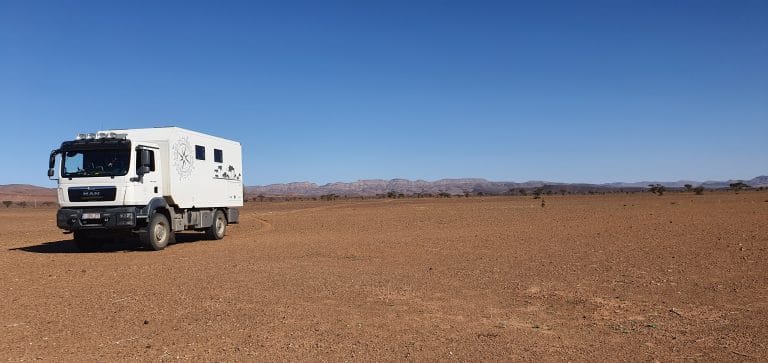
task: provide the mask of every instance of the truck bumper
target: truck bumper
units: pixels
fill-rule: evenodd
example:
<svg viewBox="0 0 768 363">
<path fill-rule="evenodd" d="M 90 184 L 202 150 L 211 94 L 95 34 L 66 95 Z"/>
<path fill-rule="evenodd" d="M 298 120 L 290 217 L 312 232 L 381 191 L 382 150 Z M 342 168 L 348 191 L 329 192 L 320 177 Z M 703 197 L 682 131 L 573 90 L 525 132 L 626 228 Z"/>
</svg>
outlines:
<svg viewBox="0 0 768 363">
<path fill-rule="evenodd" d="M 62 208 L 57 211 L 57 226 L 62 229 L 70 231 L 90 229 L 134 229 L 137 225 L 137 215 L 140 215 L 140 209 L 136 207 L 117 207 L 113 208 Z"/>
</svg>

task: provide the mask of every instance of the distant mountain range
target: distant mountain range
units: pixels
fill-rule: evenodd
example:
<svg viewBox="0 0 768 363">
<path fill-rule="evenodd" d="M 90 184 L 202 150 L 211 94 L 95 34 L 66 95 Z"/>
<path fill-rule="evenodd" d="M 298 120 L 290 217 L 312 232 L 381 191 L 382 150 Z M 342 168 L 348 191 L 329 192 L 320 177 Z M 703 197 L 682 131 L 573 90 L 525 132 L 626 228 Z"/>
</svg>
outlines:
<svg viewBox="0 0 768 363">
<path fill-rule="evenodd" d="M 695 187 L 701 185 L 708 189 L 717 189 L 726 188 L 737 180 L 721 181 L 708 181 L 704 182 L 686 181 L 667 182 L 647 181 L 632 183 L 583 184 L 573 183 L 561 183 L 541 181 L 513 182 L 498 182 L 475 178 L 468 179 L 443 179 L 431 182 L 420 180 L 413 181 L 404 179 L 383 180 L 379 179 L 330 183 L 323 185 L 307 182 L 299 182 L 246 187 L 246 192 L 253 195 L 274 196 L 316 196 L 334 194 L 341 196 L 372 196 L 386 194 L 390 192 L 406 194 L 430 194 L 447 193 L 455 195 L 468 193 L 477 194 L 504 194 L 515 193 L 522 189 L 528 191 L 537 188 L 541 188 L 555 192 L 621 191 L 638 191 L 647 189 L 649 184 L 661 184 L 668 188 L 684 188 L 684 184 L 690 184 Z M 753 187 L 768 187 L 768 176 L 760 176 L 743 182 Z"/>
<path fill-rule="evenodd" d="M 490 195 L 499 194 L 518 194 L 521 189 L 528 192 L 541 187 L 544 191 L 577 193 L 584 192 L 631 191 L 641 191 L 647 189 L 649 184 L 661 184 L 670 189 L 683 188 L 686 183 L 695 187 L 701 185 L 708 189 L 722 189 L 739 180 L 697 182 L 684 180 L 672 182 L 647 181 L 630 183 L 621 182 L 600 184 L 559 183 L 542 181 L 512 182 L 500 182 L 477 178 L 467 178 L 465 179 L 444 179 L 433 181 L 398 179 L 385 180 L 377 179 L 330 183 L 323 185 L 307 182 L 298 182 L 246 187 L 246 193 L 252 196 L 306 196 L 310 197 L 333 194 L 340 196 L 367 196 L 384 195 L 391 192 L 404 195 L 446 193 L 454 195 L 469 193 Z M 0 201 L 21 201 L 56 202 L 56 188 L 48 188 L 25 184 L 0 185 Z M 768 175 L 741 181 L 753 187 L 768 187 Z"/>
<path fill-rule="evenodd" d="M 53 202 L 57 201 L 56 188 L 48 188 L 25 184 L 9 184 L 7 185 L 0 185 L 0 201 L 8 201 L 17 202 L 26 201 Z"/>
<path fill-rule="evenodd" d="M 713 189 L 728 188 L 730 184 L 738 182 L 743 182 L 752 187 L 764 187 L 768 186 L 768 176 L 759 176 L 749 180 L 710 181 L 700 182 L 683 180 L 674 182 L 649 182 L 621 183 L 623 182 L 604 184 L 612 187 L 622 188 L 623 187 L 646 187 L 650 184 L 660 184 L 669 188 L 683 188 L 685 184 L 690 184 L 695 187 L 700 185 L 709 189 Z"/>
</svg>

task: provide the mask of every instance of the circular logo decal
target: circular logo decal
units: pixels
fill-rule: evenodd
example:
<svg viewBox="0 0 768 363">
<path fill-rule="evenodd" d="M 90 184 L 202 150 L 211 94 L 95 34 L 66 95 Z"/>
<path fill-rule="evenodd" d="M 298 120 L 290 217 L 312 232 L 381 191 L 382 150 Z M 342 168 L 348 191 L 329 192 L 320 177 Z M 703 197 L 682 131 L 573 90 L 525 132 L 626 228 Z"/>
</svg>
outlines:
<svg viewBox="0 0 768 363">
<path fill-rule="evenodd" d="M 172 155 L 170 156 L 174 159 L 173 165 L 179 176 L 180 180 L 184 180 L 189 179 L 194 168 L 194 159 L 193 150 L 189 142 L 187 137 L 182 137 L 174 143 L 171 149 Z"/>
</svg>

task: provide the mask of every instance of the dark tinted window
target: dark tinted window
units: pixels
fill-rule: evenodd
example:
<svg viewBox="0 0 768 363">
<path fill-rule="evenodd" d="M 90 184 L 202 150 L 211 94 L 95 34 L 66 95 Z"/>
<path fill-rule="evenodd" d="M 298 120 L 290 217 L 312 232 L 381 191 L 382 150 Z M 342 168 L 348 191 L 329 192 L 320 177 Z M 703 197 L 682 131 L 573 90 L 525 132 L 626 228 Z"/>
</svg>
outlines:
<svg viewBox="0 0 768 363">
<path fill-rule="evenodd" d="M 121 176 L 127 174 L 130 160 L 130 149 L 98 149 L 96 150 L 69 150 L 62 154 L 62 177 L 66 177 L 70 178 L 77 177 Z"/>
<path fill-rule="evenodd" d="M 197 145 L 195 146 L 196 158 L 198 160 L 205 160 L 205 147 L 203 146 Z"/>
<path fill-rule="evenodd" d="M 223 151 L 218 149 L 214 149 L 214 161 L 218 163 L 222 163 L 223 161 Z"/>
</svg>

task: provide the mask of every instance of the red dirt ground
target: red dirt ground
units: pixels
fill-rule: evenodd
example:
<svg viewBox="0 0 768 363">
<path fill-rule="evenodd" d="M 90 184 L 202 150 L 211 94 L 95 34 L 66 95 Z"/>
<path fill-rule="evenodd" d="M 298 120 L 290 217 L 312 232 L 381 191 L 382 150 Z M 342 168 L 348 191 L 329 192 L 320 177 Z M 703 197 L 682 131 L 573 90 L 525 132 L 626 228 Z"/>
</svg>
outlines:
<svg viewBox="0 0 768 363">
<path fill-rule="evenodd" d="M 708 194 L 626 195 L 545 197 L 545 206 L 530 197 L 508 197 L 317 202 L 251 203 L 242 211 L 242 223 L 231 227 L 224 241 L 204 241 L 197 233 L 178 237 L 181 242 L 160 252 L 137 250 L 129 244 L 109 245 L 103 253 L 77 253 L 72 242 L 55 227 L 55 209 L 0 209 L 0 359 L 9 361 L 50 360 L 311 360 L 530 360 L 651 361 L 655 360 L 758 361 L 768 360 L 768 193 L 746 192 L 739 194 Z"/>
</svg>

